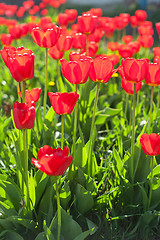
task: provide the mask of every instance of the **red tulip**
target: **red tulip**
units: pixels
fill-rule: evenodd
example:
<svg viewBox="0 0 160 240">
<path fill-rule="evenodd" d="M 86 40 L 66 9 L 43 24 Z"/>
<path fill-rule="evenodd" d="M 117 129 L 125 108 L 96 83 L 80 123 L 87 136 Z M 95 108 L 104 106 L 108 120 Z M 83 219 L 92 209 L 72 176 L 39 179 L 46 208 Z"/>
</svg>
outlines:
<svg viewBox="0 0 160 240">
<path fill-rule="evenodd" d="M 32 129 L 34 124 L 35 116 L 35 106 L 34 102 L 32 102 L 29 104 L 16 102 L 14 103 L 13 116 L 14 122 L 17 129 Z"/>
<path fill-rule="evenodd" d="M 158 35 L 160 35 L 160 22 L 159 22 L 155 24 Z"/>
<path fill-rule="evenodd" d="M 1 53 L 2 58 L 8 68 L 8 54 L 11 52 L 15 52 L 16 50 L 16 48 L 12 46 L 7 46 L 3 48 L 0 53 Z"/>
<path fill-rule="evenodd" d="M 152 36 L 153 35 L 141 35 L 143 36 L 139 36 L 138 40 L 140 43 L 142 47 L 147 48 L 151 48 L 153 46 L 154 40 Z"/>
<path fill-rule="evenodd" d="M 83 33 L 88 34 L 86 35 L 93 33 L 95 29 L 97 26 L 97 17 L 90 14 L 88 14 L 84 13 L 82 16 L 78 16 L 78 23 L 80 32 Z"/>
<path fill-rule="evenodd" d="M 64 53 L 63 51 L 59 51 L 59 50 L 56 45 L 52 47 L 48 50 L 48 52 L 49 56 L 53 58 L 54 59 L 61 59 L 63 57 Z"/>
<path fill-rule="evenodd" d="M 49 92 L 48 95 L 50 99 L 51 103 L 52 106 L 55 112 L 59 115 L 71 114 L 77 101 L 79 97 L 79 96 L 76 92 L 66 93 L 68 92 L 61 93 L 63 92 L 57 92 L 55 93 Z"/>
<path fill-rule="evenodd" d="M 133 28 L 134 28 L 138 27 L 139 23 L 138 24 L 138 20 L 136 16 L 131 16 L 130 19 L 130 23 Z"/>
<path fill-rule="evenodd" d="M 122 58 L 122 64 L 124 72 L 124 73 L 126 80 L 134 83 L 138 83 L 145 79 L 146 75 L 148 71 L 148 59 L 138 59 L 130 58 L 126 58 L 124 61 Z"/>
<path fill-rule="evenodd" d="M 29 49 L 25 49 L 24 47 L 20 47 L 13 51 L 8 51 L 8 54 L 7 65 L 11 73 L 13 78 L 18 82 L 25 81 L 29 79 L 32 79 L 34 75 L 34 56 L 33 52 Z"/>
<path fill-rule="evenodd" d="M 86 56 L 85 52 L 84 54 L 79 53 L 81 52 L 71 51 L 69 55 L 69 60 L 72 61 L 76 61 L 80 59 L 81 58 L 87 57 Z"/>
<path fill-rule="evenodd" d="M 58 25 L 63 26 L 67 26 L 69 21 L 68 15 L 65 13 L 60 13 L 59 15 L 58 13 L 57 20 Z"/>
<path fill-rule="evenodd" d="M 110 42 L 106 45 L 108 46 L 106 47 L 112 51 L 117 51 L 119 48 L 119 43 L 117 42 Z"/>
<path fill-rule="evenodd" d="M 40 98 L 41 90 L 40 88 L 34 88 L 30 90 L 26 89 L 28 90 L 25 90 L 25 96 L 27 104 L 31 103 L 32 102 L 38 102 L 39 98 Z M 20 92 L 18 93 L 21 98 L 22 98 L 22 93 Z"/>
<path fill-rule="evenodd" d="M 160 83 L 160 66 L 156 63 L 150 63 L 148 64 L 149 68 L 147 74 L 146 73 L 145 81 L 148 85 L 153 86 L 158 86 Z"/>
<path fill-rule="evenodd" d="M 138 41 L 133 41 L 135 42 L 131 42 L 127 45 L 131 46 L 133 54 L 137 53 L 138 52 L 139 52 L 141 45 Z"/>
<path fill-rule="evenodd" d="M 46 145 L 39 149 L 38 154 L 38 160 L 33 158 L 31 160 L 34 165 L 40 170 L 48 175 L 53 176 L 61 176 L 67 169 L 71 163 L 73 159 L 72 156 L 68 156 L 69 152 L 69 151 L 68 147 L 64 147 L 63 151 L 61 148 L 53 149 L 50 146 Z"/>
<path fill-rule="evenodd" d="M 156 56 L 160 56 L 160 47 L 154 47 L 153 50 L 154 58 Z"/>
<path fill-rule="evenodd" d="M 93 41 L 91 42 L 89 42 L 88 47 L 88 55 L 91 57 L 95 57 L 96 53 L 97 53 L 98 49 L 99 48 L 98 43 L 97 43 Z M 86 48 L 85 48 L 81 50 L 81 53 L 86 53 Z"/>
<path fill-rule="evenodd" d="M 12 34 L 3 34 L 3 32 L 0 36 L 1 41 L 3 45 L 10 45 L 13 40 L 12 36 L 10 35 Z"/>
<path fill-rule="evenodd" d="M 15 39 L 20 39 L 21 37 L 21 30 L 20 25 L 17 25 L 9 27 L 9 34 L 11 34 L 12 38 Z"/>
<path fill-rule="evenodd" d="M 133 56 L 133 52 L 132 47 L 128 44 L 120 44 L 119 46 L 119 50 L 118 50 L 121 57 L 124 58 L 132 57 Z"/>
<path fill-rule="evenodd" d="M 75 22 L 77 17 L 78 12 L 77 11 L 76 9 L 66 9 L 64 13 L 68 15 L 68 22 L 71 23 Z"/>
<path fill-rule="evenodd" d="M 100 8 L 92 8 L 89 10 L 89 14 L 90 13 L 94 16 L 101 17 L 102 15 L 102 9 Z"/>
<path fill-rule="evenodd" d="M 122 41 L 127 44 L 131 42 L 132 42 L 133 38 L 132 35 L 125 35 L 124 37 L 123 35 Z"/>
<path fill-rule="evenodd" d="M 140 23 L 146 20 L 147 16 L 147 15 L 146 11 L 142 10 L 137 10 L 135 13 L 135 15 L 139 23 Z"/>
<path fill-rule="evenodd" d="M 89 74 L 90 79 L 95 82 L 101 82 L 105 83 L 109 81 L 114 72 L 113 68 L 114 68 L 113 62 L 108 58 L 106 57 L 100 57 L 102 56 L 95 58 L 92 63 L 91 66 Z"/>
<path fill-rule="evenodd" d="M 26 10 L 28 10 L 34 5 L 34 1 L 30 0 L 26 1 L 25 2 L 24 0 L 23 5 Z"/>
<path fill-rule="evenodd" d="M 143 150 L 146 155 L 155 156 L 159 155 L 160 153 L 160 135 L 159 135 L 155 133 L 148 134 L 144 133 L 146 134 L 142 134 L 140 140 L 141 146 Z"/>
<path fill-rule="evenodd" d="M 113 65 L 115 65 L 119 63 L 119 55 L 114 54 L 110 54 L 105 56 L 113 62 Z"/>
<path fill-rule="evenodd" d="M 62 73 L 64 76 L 70 83 L 75 84 L 81 84 L 86 82 L 88 78 L 90 68 L 91 64 L 91 60 L 93 60 L 89 57 L 83 57 L 85 58 L 80 58 L 80 59 L 76 61 L 72 61 L 68 62 L 64 59 L 62 59 L 60 60 L 62 67 Z"/>
<path fill-rule="evenodd" d="M 48 48 L 53 47 L 56 43 L 60 35 L 60 28 L 57 26 L 53 24 L 52 23 L 52 27 L 48 29 L 45 30 L 47 31 L 44 31 L 38 27 L 37 27 L 33 29 L 32 28 L 31 35 L 35 43 L 41 47 Z"/>
<path fill-rule="evenodd" d="M 127 81 L 124 74 L 123 68 L 121 65 L 118 69 L 119 72 L 121 77 L 121 83 L 122 87 L 125 91 L 126 92 L 131 95 L 135 94 L 134 93 L 134 83 Z M 142 86 L 142 82 L 140 82 L 136 84 L 136 93 L 140 90 Z"/>
<path fill-rule="evenodd" d="M 152 27 L 150 26 L 145 26 L 141 25 L 138 29 L 138 33 L 141 35 L 153 35 L 154 33 L 154 31 Z"/>
<path fill-rule="evenodd" d="M 56 46 L 59 51 L 69 51 L 67 50 L 71 49 L 73 40 L 72 36 L 68 36 L 64 34 L 61 34 L 58 40 L 57 41 Z"/>
<path fill-rule="evenodd" d="M 89 41 L 92 42 L 92 41 L 95 42 L 99 42 L 100 41 L 104 34 L 104 33 L 103 29 L 99 28 L 96 28 L 94 32 L 93 33 L 89 35 Z"/>
<path fill-rule="evenodd" d="M 85 47 L 86 45 L 86 35 L 81 33 L 75 33 L 77 34 L 73 35 L 73 42 L 72 47 L 76 49 L 81 49 Z"/>
</svg>

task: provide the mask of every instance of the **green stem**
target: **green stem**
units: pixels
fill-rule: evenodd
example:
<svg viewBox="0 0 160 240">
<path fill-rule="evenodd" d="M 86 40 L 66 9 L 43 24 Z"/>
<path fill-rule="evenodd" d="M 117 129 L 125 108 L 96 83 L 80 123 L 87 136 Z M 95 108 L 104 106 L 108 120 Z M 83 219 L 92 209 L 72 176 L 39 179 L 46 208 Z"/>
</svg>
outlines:
<svg viewBox="0 0 160 240">
<path fill-rule="evenodd" d="M 76 138 L 77 123 L 77 112 L 78 108 L 77 101 L 75 106 L 74 121 L 74 125 L 73 140 L 73 159 L 75 159 L 75 152 Z M 75 85 L 76 89 L 76 94 L 77 92 L 77 84 Z"/>
<path fill-rule="evenodd" d="M 21 99 L 18 93 L 20 92 L 19 86 L 19 82 L 17 82 L 17 88 L 18 100 L 19 104 L 21 101 Z"/>
<path fill-rule="evenodd" d="M 91 127 L 90 132 L 90 136 L 89 141 L 90 139 L 89 146 L 88 161 L 88 175 L 91 176 L 92 176 L 92 152 L 93 138 L 94 128 L 95 118 L 96 110 L 97 106 L 98 98 L 100 83 L 98 81 L 97 86 L 96 95 L 94 103 L 93 112 Z"/>
<path fill-rule="evenodd" d="M 151 94 L 150 107 L 149 119 L 149 123 L 148 132 L 150 135 L 151 127 L 152 113 L 152 111 L 153 100 L 154 86 L 152 86 L 152 87 Z"/>
<path fill-rule="evenodd" d="M 133 96 L 131 94 L 131 99 L 130 103 L 131 101 L 130 106 L 131 106 L 130 110 L 129 123 L 129 137 L 131 137 L 131 129 L 132 115 L 132 109 L 131 111 L 132 107 Z"/>
<path fill-rule="evenodd" d="M 149 195 L 148 204 L 148 209 L 149 209 L 152 196 L 152 189 L 153 175 L 153 164 L 154 156 L 151 156 L 151 174 L 150 187 Z"/>
<path fill-rule="evenodd" d="M 45 68 L 45 83 L 44 98 L 44 117 L 45 119 L 46 112 L 46 108 L 47 98 L 47 94 L 48 80 L 48 58 L 47 49 L 46 47 L 45 57 L 46 61 Z"/>
<path fill-rule="evenodd" d="M 131 150 L 131 176 L 132 182 L 133 184 L 133 179 L 134 175 L 133 177 L 134 162 L 134 151 L 135 135 L 135 115 L 136 99 L 136 83 L 134 83 L 134 88 L 133 103 L 133 112 L 132 127 L 132 135 Z"/>
<path fill-rule="evenodd" d="M 160 96 L 159 89 L 158 90 L 158 94 L 157 107 L 157 112 L 158 114 L 160 100 Z"/>
<path fill-rule="evenodd" d="M 125 110 L 125 115 L 127 121 L 127 114 L 128 102 L 128 94 L 126 92 L 126 97 Z"/>
<path fill-rule="evenodd" d="M 61 228 L 61 210 L 60 201 L 58 188 L 57 177 L 56 179 L 56 190 L 57 204 L 58 218 L 58 227 L 57 240 L 60 240 Z"/>
<path fill-rule="evenodd" d="M 64 135 L 64 115 L 62 115 L 61 118 L 62 123 L 61 130 L 61 149 L 63 149 Z"/>
</svg>

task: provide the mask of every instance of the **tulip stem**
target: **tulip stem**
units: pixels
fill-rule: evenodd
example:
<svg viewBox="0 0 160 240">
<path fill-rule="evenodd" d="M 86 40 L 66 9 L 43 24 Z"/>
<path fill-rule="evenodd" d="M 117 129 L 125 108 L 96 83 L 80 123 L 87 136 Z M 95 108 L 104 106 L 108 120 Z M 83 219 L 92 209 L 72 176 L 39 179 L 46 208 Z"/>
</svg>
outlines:
<svg viewBox="0 0 160 240">
<path fill-rule="evenodd" d="M 94 103 L 93 112 L 92 120 L 91 125 L 90 133 L 89 144 L 88 161 L 88 175 L 91 176 L 92 176 L 92 151 L 93 145 L 92 147 L 93 143 L 94 128 L 95 118 L 96 110 L 97 106 L 98 98 L 100 83 L 98 81 L 97 86 L 96 95 Z"/>
<path fill-rule="evenodd" d="M 75 159 L 75 152 L 76 138 L 77 123 L 77 109 L 78 111 L 77 105 L 77 101 L 75 106 L 74 121 L 74 125 L 73 140 L 73 159 Z M 75 85 L 76 89 L 76 94 L 77 92 L 77 84 Z"/>
<path fill-rule="evenodd" d="M 150 187 L 149 195 L 148 204 L 148 209 L 149 209 L 152 195 L 152 189 L 153 175 L 153 164 L 154 156 L 151 156 L 151 174 Z"/>
<path fill-rule="evenodd" d="M 61 228 L 61 210 L 60 201 L 58 188 L 57 177 L 56 178 L 56 190 L 57 204 L 58 218 L 58 227 L 57 240 L 60 240 Z"/>
<path fill-rule="evenodd" d="M 19 104 L 21 101 L 21 99 L 19 95 L 20 90 L 19 87 L 19 82 L 17 82 L 17 88 L 18 100 Z"/>
<path fill-rule="evenodd" d="M 131 178 L 133 184 L 133 178 L 134 178 L 133 174 L 134 164 L 134 151 L 135 135 L 135 115 L 136 99 L 136 83 L 134 83 L 134 87 L 133 102 L 133 112 L 132 127 L 132 135 L 131 150 Z"/>
<path fill-rule="evenodd" d="M 158 93 L 157 106 L 157 115 L 158 113 L 160 100 L 160 93 L 158 88 Z"/>
<path fill-rule="evenodd" d="M 125 109 L 125 116 L 127 122 L 127 114 L 128 102 L 128 94 L 126 94 L 126 98 Z"/>
<path fill-rule="evenodd" d="M 45 57 L 46 61 L 45 68 L 45 83 L 44 98 L 44 119 L 46 114 L 46 109 L 47 97 L 47 93 L 48 79 L 48 57 L 47 50 L 48 50 L 46 47 Z"/>
<path fill-rule="evenodd" d="M 64 133 L 64 115 L 62 115 L 61 120 L 62 121 L 61 124 L 62 124 L 61 129 L 61 149 L 63 149 Z"/>
<path fill-rule="evenodd" d="M 149 119 L 149 123 L 148 132 L 150 135 L 150 132 L 151 128 L 150 130 L 151 126 L 152 114 L 153 97 L 154 90 L 154 86 L 152 86 L 151 94 L 150 107 Z"/>
</svg>

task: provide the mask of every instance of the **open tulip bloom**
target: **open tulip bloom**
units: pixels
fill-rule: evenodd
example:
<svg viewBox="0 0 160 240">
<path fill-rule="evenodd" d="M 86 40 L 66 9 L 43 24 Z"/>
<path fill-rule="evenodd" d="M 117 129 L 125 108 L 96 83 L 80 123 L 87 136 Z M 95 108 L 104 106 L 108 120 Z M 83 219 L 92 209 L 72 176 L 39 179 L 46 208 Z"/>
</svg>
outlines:
<svg viewBox="0 0 160 240">
<path fill-rule="evenodd" d="M 72 156 L 68 156 L 69 152 L 69 151 L 68 147 L 64 147 L 63 151 L 61 148 L 53 149 L 50 146 L 46 145 L 39 149 L 38 154 L 38 160 L 33 158 L 32 159 L 32 163 L 40 170 L 48 175 L 53 176 L 60 176 L 64 173 L 71 163 L 73 159 Z"/>
<path fill-rule="evenodd" d="M 144 133 L 146 134 L 142 134 L 140 140 L 141 146 L 145 154 L 151 156 L 158 156 L 160 153 L 160 135 L 159 135 L 155 133 L 148 134 Z"/>
</svg>

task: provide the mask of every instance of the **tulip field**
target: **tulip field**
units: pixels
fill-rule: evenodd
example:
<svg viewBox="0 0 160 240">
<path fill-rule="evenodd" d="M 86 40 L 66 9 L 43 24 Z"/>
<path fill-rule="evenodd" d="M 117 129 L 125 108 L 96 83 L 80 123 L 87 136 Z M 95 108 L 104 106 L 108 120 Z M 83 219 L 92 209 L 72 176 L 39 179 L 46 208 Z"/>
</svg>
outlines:
<svg viewBox="0 0 160 240">
<path fill-rule="evenodd" d="M 64 0 L 43 0 L 37 5 L 31 0 L 23 1 L 22 6 L 0 4 L 0 104 L 0 240 L 118 240 L 160 240 L 160 104 L 160 93 L 159 89 L 160 81 L 160 21 L 153 24 L 147 16 L 147 11 L 136 9 L 133 15 L 125 12 L 113 17 L 104 16 L 101 8 L 93 8 L 80 15 L 76 9 L 66 9 Z"/>
</svg>

